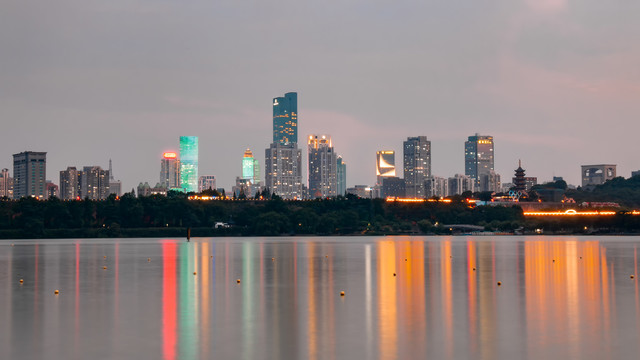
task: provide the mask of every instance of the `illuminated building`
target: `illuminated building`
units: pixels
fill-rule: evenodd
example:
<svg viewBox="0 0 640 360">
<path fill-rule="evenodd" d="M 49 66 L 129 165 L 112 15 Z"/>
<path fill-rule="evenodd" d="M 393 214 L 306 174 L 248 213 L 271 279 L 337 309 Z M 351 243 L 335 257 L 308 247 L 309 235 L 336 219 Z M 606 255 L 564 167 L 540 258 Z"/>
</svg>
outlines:
<svg viewBox="0 0 640 360">
<path fill-rule="evenodd" d="M 308 139 L 308 178 L 309 194 L 310 198 L 320 198 L 335 197 L 337 194 L 337 156 L 332 145 L 331 137 L 326 135 L 310 135 Z"/>
<path fill-rule="evenodd" d="M 248 148 L 244 153 L 243 159 L 242 162 L 242 179 L 251 180 L 249 181 L 254 181 L 254 159 L 252 151 Z"/>
<path fill-rule="evenodd" d="M 297 127 L 298 123 L 297 98 L 297 92 L 286 93 L 284 97 L 278 97 L 273 99 L 273 142 L 268 149 L 265 150 L 265 186 L 271 192 L 285 199 L 303 199 L 303 194 L 301 172 L 301 152 L 297 145 Z"/>
<path fill-rule="evenodd" d="M 382 186 L 382 177 L 396 177 L 395 160 L 395 152 L 391 150 L 383 150 L 381 151 L 377 151 L 376 156 L 376 166 L 377 184 Z"/>
<path fill-rule="evenodd" d="M 455 174 L 455 176 L 448 178 L 448 196 L 459 195 L 467 191 L 474 192 L 475 186 L 475 181 L 471 177 L 467 175 Z"/>
<path fill-rule="evenodd" d="M 425 189 L 425 181 L 431 174 L 431 145 L 426 136 L 420 136 L 416 137 L 408 137 L 403 144 L 404 175 L 406 190 L 406 197 L 422 198 L 426 196 Z"/>
<path fill-rule="evenodd" d="M 494 141 L 492 136 L 482 136 L 476 133 L 475 136 L 469 136 L 467 141 L 465 143 L 465 175 L 469 176 L 474 180 L 475 184 L 474 186 L 481 191 L 489 191 L 487 184 L 481 183 L 481 175 L 489 173 L 494 170 Z"/>
<path fill-rule="evenodd" d="M 361 198 L 371 198 L 372 196 L 372 188 L 371 188 L 367 185 L 355 185 L 355 187 L 349 188 L 346 189 L 346 193 L 349 194 L 355 195 Z"/>
<path fill-rule="evenodd" d="M 181 165 L 177 155 L 175 152 L 164 152 L 161 161 L 160 182 L 160 186 L 164 187 L 168 189 L 180 189 L 181 187 L 180 179 L 181 171 Z"/>
<path fill-rule="evenodd" d="M 198 136 L 180 136 L 180 185 L 184 192 L 196 192 L 198 189 Z"/>
<path fill-rule="evenodd" d="M 81 198 L 87 198 L 91 200 L 103 200 L 107 198 L 110 192 L 109 189 L 109 170 L 104 170 L 99 166 L 85 166 L 80 177 L 80 194 Z"/>
<path fill-rule="evenodd" d="M 113 173 L 112 164 L 111 158 L 109 161 L 109 194 L 113 194 L 117 196 L 117 197 L 121 196 L 122 192 L 122 184 L 120 180 L 115 180 Z"/>
<path fill-rule="evenodd" d="M 1 170 L 0 177 L 0 198 L 1 198 L 5 197 L 11 199 L 13 198 L 13 180 L 14 179 L 9 176 L 9 170 L 5 168 Z"/>
<path fill-rule="evenodd" d="M 500 192 L 501 188 L 500 175 L 492 170 L 487 173 L 481 174 L 479 178 L 481 186 L 484 186 L 480 189 L 475 190 L 479 191 Z"/>
<path fill-rule="evenodd" d="M 394 197 L 398 197 L 402 198 L 405 197 L 405 180 L 401 178 L 395 177 L 384 177 L 381 189 L 381 198 Z"/>
<path fill-rule="evenodd" d="M 18 199 L 31 196 L 43 199 L 46 197 L 46 152 L 35 152 L 27 151 L 13 155 L 14 191 L 13 198 Z"/>
<path fill-rule="evenodd" d="M 83 171 L 78 171 L 76 167 L 67 167 L 67 169 L 60 172 L 59 192 L 61 200 L 74 200 L 80 197 L 80 185 L 79 174 Z"/>
<path fill-rule="evenodd" d="M 250 179 L 244 179 L 236 176 L 236 181 L 235 185 L 232 189 L 233 193 L 235 194 L 236 198 L 242 198 L 242 194 L 246 198 L 253 198 L 255 194 L 254 191 L 254 187 Z"/>
<path fill-rule="evenodd" d="M 47 180 L 46 185 L 46 196 L 47 198 L 56 197 L 56 198 L 59 197 L 59 191 L 58 193 L 59 187 L 59 186 L 55 184 L 51 181 Z"/>
<path fill-rule="evenodd" d="M 297 148 L 297 143 L 284 145 L 279 143 L 272 143 L 269 148 L 265 150 L 265 185 L 269 191 L 285 199 L 303 199 L 301 171 L 301 150 Z"/>
<path fill-rule="evenodd" d="M 525 171 L 521 166 L 521 161 L 519 161 L 519 166 L 515 171 L 515 175 L 512 180 L 514 185 L 514 190 L 522 192 L 527 190 L 526 183 L 525 175 Z"/>
<path fill-rule="evenodd" d="M 205 190 L 212 190 L 216 189 L 216 179 L 214 175 L 203 175 L 198 178 L 198 192 L 201 192 Z"/>
<path fill-rule="evenodd" d="M 581 165 L 582 181 L 582 187 L 585 188 L 585 187 L 590 188 L 599 185 L 603 184 L 607 181 L 612 179 L 616 177 L 616 164 L 601 164 L 599 165 Z"/>
<path fill-rule="evenodd" d="M 289 92 L 284 95 L 284 97 L 277 97 L 273 99 L 273 142 L 285 145 L 291 143 L 298 143 L 298 138 L 297 129 L 298 121 L 297 116 L 298 112 L 297 105 L 297 92 Z"/>
<path fill-rule="evenodd" d="M 346 176 L 346 164 L 343 160 L 342 156 L 338 155 L 337 160 L 337 166 L 336 170 L 337 176 L 337 195 L 342 195 L 343 197 L 346 193 L 346 183 L 347 185 Z"/>
<path fill-rule="evenodd" d="M 425 197 L 429 198 L 434 197 L 444 197 L 448 196 L 448 179 L 441 177 L 429 176 L 425 181 Z"/>
</svg>

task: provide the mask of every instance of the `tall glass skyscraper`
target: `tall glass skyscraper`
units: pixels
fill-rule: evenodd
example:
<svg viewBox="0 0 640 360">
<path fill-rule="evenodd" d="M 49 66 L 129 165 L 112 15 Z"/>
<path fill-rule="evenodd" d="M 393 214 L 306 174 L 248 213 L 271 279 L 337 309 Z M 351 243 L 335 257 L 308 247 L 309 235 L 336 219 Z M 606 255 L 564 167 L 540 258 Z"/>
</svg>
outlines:
<svg viewBox="0 0 640 360">
<path fill-rule="evenodd" d="M 414 198 L 425 198 L 425 181 L 431 174 L 431 145 L 426 136 L 419 136 L 417 137 L 408 137 L 403 144 L 403 160 L 406 196 Z"/>
<path fill-rule="evenodd" d="M 180 136 L 180 185 L 184 192 L 198 192 L 198 136 Z"/>
<path fill-rule="evenodd" d="M 467 141 L 465 143 L 465 174 L 471 177 L 475 183 L 475 188 L 481 191 L 486 188 L 485 184 L 481 184 L 482 175 L 489 175 L 494 169 L 494 142 L 492 136 L 482 136 L 477 133 L 473 136 L 469 136 Z"/>
<path fill-rule="evenodd" d="M 336 168 L 337 176 L 337 195 L 342 195 L 343 197 L 346 193 L 347 186 L 346 185 L 346 164 L 343 160 L 342 156 L 338 154 L 337 161 L 337 170 Z"/>
<path fill-rule="evenodd" d="M 326 135 L 310 135 L 308 141 L 308 182 L 310 198 L 320 198 L 335 197 L 337 194 L 337 156 L 332 145 L 331 137 Z"/>
<path fill-rule="evenodd" d="M 254 159 L 252 151 L 248 148 L 244 153 L 243 159 L 242 162 L 242 178 L 246 180 L 250 180 L 254 183 Z"/>
<path fill-rule="evenodd" d="M 298 121 L 297 117 L 298 113 L 297 104 L 297 92 L 289 92 L 284 95 L 284 97 L 277 97 L 273 99 L 273 143 L 279 143 L 284 145 L 298 142 L 298 134 L 297 129 Z"/>
</svg>

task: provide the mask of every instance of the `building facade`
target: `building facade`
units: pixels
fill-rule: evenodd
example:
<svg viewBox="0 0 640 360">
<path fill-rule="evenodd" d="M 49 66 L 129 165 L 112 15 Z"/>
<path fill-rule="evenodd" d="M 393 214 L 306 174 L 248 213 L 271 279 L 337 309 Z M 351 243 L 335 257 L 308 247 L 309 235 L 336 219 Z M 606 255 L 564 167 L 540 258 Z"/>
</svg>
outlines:
<svg viewBox="0 0 640 360">
<path fill-rule="evenodd" d="M 54 197 L 59 198 L 59 186 L 50 181 L 47 181 L 46 184 L 46 190 L 47 198 L 49 198 Z"/>
<path fill-rule="evenodd" d="M 59 190 L 60 198 L 63 200 L 75 200 L 81 198 L 80 193 L 80 187 L 79 174 L 83 171 L 78 171 L 76 167 L 67 167 L 67 169 L 60 172 Z"/>
<path fill-rule="evenodd" d="M 104 200 L 110 195 L 109 186 L 109 171 L 103 169 L 99 166 L 85 166 L 80 177 L 81 190 L 80 191 L 81 198 L 87 198 L 90 200 Z"/>
<path fill-rule="evenodd" d="M 448 196 L 449 193 L 448 188 L 448 179 L 443 177 L 429 176 L 425 181 L 425 197 L 429 198 L 436 197 L 440 198 Z"/>
<path fill-rule="evenodd" d="M 581 165 L 582 187 L 592 187 L 603 184 L 607 181 L 612 179 L 616 177 L 616 171 L 617 165 L 613 164 L 600 164 L 596 165 Z"/>
<path fill-rule="evenodd" d="M 122 193 L 122 183 L 120 180 L 116 180 L 114 176 L 111 158 L 109 161 L 109 192 L 110 196 L 112 194 L 118 197 L 120 197 Z"/>
<path fill-rule="evenodd" d="M 265 152 L 265 186 L 271 192 L 285 199 L 303 199 L 302 181 L 301 172 L 301 150 L 297 148 L 297 144 L 288 144 L 272 143 L 270 147 Z"/>
<path fill-rule="evenodd" d="M 164 152 L 161 161 L 160 182 L 159 180 L 160 186 L 164 187 L 168 189 L 181 189 L 181 164 L 176 153 L 174 152 Z"/>
<path fill-rule="evenodd" d="M 336 169 L 337 177 L 337 194 L 342 196 L 346 195 L 347 183 L 347 168 L 346 164 L 343 159 L 339 154 L 337 157 L 337 165 Z"/>
<path fill-rule="evenodd" d="M 373 194 L 372 193 L 373 189 L 367 185 L 355 185 L 354 187 L 348 188 L 346 189 L 346 193 L 349 194 L 355 195 L 361 198 L 372 198 Z"/>
<path fill-rule="evenodd" d="M 405 183 L 405 179 L 397 177 L 384 177 L 381 189 L 381 198 L 387 198 L 391 197 L 396 198 L 403 198 L 406 196 Z"/>
<path fill-rule="evenodd" d="M 382 179 L 385 177 L 396 177 L 395 158 L 395 151 L 391 150 L 382 150 L 376 152 L 376 167 L 377 185 L 382 185 Z"/>
<path fill-rule="evenodd" d="M 298 123 L 297 92 L 290 92 L 281 97 L 277 97 L 273 99 L 273 143 L 279 143 L 284 145 L 298 142 Z"/>
<path fill-rule="evenodd" d="M 14 191 L 13 198 L 18 199 L 31 196 L 40 199 L 46 199 L 46 152 L 35 152 L 27 151 L 13 155 Z"/>
<path fill-rule="evenodd" d="M 180 136 L 180 185 L 184 192 L 194 192 L 198 191 L 198 136 Z"/>
<path fill-rule="evenodd" d="M 463 193 L 468 191 L 473 192 L 475 191 L 475 181 L 471 177 L 467 175 L 455 174 L 455 176 L 448 179 L 448 195 L 451 196 L 456 195 L 460 195 Z"/>
<path fill-rule="evenodd" d="M 332 145 L 331 137 L 327 135 L 310 135 L 308 139 L 308 185 L 310 198 L 324 198 L 337 196 L 337 164 L 337 156 Z"/>
<path fill-rule="evenodd" d="M 481 188 L 476 188 L 476 191 L 480 191 L 499 192 L 501 191 L 501 182 L 500 175 L 492 170 L 487 173 L 484 173 L 480 175 L 479 181 Z"/>
<path fill-rule="evenodd" d="M 205 190 L 215 190 L 216 188 L 216 179 L 214 175 L 203 175 L 199 177 L 198 182 L 198 192 L 201 192 Z"/>
<path fill-rule="evenodd" d="M 0 198 L 6 198 L 13 199 L 13 179 L 9 175 L 9 170 L 5 168 L 0 173 Z"/>
<path fill-rule="evenodd" d="M 412 198 L 423 198 L 426 196 L 425 187 L 425 182 L 427 178 L 431 176 L 431 145 L 426 136 L 420 136 L 416 137 L 408 137 L 403 144 L 403 160 L 404 176 L 406 191 L 406 196 Z"/>
<path fill-rule="evenodd" d="M 467 141 L 465 143 L 465 174 L 473 179 L 475 183 L 475 188 L 479 189 L 488 189 L 488 185 L 481 182 L 482 177 L 494 170 L 494 140 L 492 136 L 484 136 L 476 133 L 474 136 L 469 136 Z"/>
</svg>

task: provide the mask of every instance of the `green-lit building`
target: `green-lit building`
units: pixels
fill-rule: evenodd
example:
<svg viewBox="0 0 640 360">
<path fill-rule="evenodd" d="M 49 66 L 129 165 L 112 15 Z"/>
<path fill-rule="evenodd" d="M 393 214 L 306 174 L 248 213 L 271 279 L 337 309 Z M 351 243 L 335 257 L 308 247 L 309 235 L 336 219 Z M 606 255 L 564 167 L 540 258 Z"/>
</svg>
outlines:
<svg viewBox="0 0 640 360">
<path fill-rule="evenodd" d="M 180 136 L 180 185 L 184 192 L 198 192 L 198 136 Z"/>
<path fill-rule="evenodd" d="M 273 99 L 273 143 L 277 143 L 285 145 L 298 142 L 298 134 L 297 129 L 298 121 L 297 117 L 298 113 L 297 104 L 297 92 L 289 92 L 284 95 L 284 97 L 277 97 Z"/>
</svg>

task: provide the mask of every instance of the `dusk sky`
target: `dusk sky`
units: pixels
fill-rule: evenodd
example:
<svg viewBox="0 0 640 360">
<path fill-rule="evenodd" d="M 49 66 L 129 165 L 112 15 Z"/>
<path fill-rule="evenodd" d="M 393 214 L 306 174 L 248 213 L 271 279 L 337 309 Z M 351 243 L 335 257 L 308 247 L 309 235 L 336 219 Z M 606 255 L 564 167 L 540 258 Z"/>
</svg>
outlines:
<svg viewBox="0 0 640 360">
<path fill-rule="evenodd" d="M 347 186 L 375 183 L 375 150 L 396 150 L 396 165 L 402 166 L 402 142 L 409 136 L 425 135 L 431 140 L 433 175 L 447 177 L 464 172 L 464 140 L 475 133 L 494 136 L 496 171 L 509 183 L 520 158 L 528 175 L 543 181 L 562 175 L 569 183 L 580 184 L 580 164 L 615 163 L 620 176 L 629 177 L 632 170 L 640 169 L 637 140 L 640 133 L 640 2 L 626 0 L 382 1 L 370 0 L 320 1 L 89 0 L 23 1 L 3 0 L 0 13 L 0 115 L 3 124 L 0 145 L 0 168 L 9 168 L 13 175 L 12 154 L 27 150 L 47 152 L 47 178 L 59 183 L 59 172 L 68 166 L 107 165 L 113 159 L 115 177 L 122 180 L 124 192 L 147 180 L 152 186 L 158 181 L 162 151 L 177 150 L 179 135 L 197 135 L 200 139 L 200 175 L 217 175 L 219 187 L 230 189 L 236 176 L 241 175 L 241 161 L 245 148 L 252 149 L 264 171 L 264 150 L 272 140 L 272 98 L 293 90 L 299 93 L 299 141 L 306 167 L 306 136 L 311 133 L 332 135 L 334 147 L 347 163 Z"/>
</svg>

